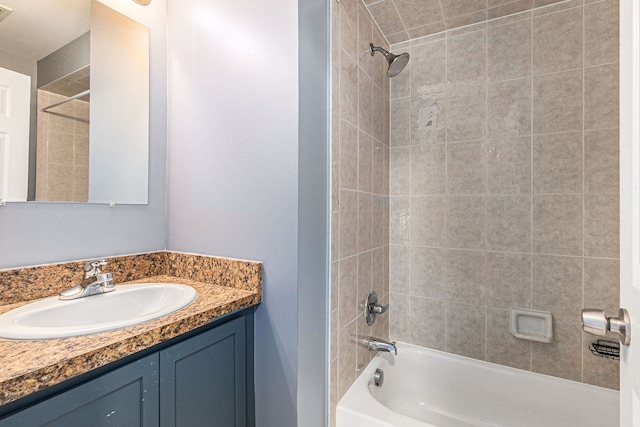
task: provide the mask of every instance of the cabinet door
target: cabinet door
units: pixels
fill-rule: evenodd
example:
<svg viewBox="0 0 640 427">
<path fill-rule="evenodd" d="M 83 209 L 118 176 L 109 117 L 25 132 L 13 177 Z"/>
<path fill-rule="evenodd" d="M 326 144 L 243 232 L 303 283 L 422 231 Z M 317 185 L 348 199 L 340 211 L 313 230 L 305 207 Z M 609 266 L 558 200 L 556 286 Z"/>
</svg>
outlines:
<svg viewBox="0 0 640 427">
<path fill-rule="evenodd" d="M 158 406 L 159 390 L 157 377 L 158 361 L 158 354 L 156 353 L 131 363 L 28 408 L 0 421 L 0 427 L 36 426 L 59 427 L 102 427 L 110 426 L 114 427 L 131 426 L 154 427 L 159 424 L 158 418 L 159 410 Z"/>
<path fill-rule="evenodd" d="M 245 326 L 245 320 L 242 316 L 160 352 L 161 375 L 160 392 L 160 418 L 162 427 L 203 427 L 207 426 L 244 427 L 247 422 L 247 381 Z"/>
</svg>

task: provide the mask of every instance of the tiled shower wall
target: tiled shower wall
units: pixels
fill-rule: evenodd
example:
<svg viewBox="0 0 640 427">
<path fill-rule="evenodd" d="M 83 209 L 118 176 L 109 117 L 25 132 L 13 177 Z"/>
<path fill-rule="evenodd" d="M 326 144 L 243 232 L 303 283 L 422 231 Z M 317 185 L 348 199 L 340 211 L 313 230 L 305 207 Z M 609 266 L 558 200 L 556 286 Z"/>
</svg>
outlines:
<svg viewBox="0 0 640 427">
<path fill-rule="evenodd" d="M 89 159 L 89 103 L 81 100 L 74 100 L 53 108 L 43 113 L 42 108 L 60 101 L 67 99 L 67 97 L 38 89 L 37 138 L 36 169 L 36 201 L 63 201 L 84 202 L 88 201 Z"/>
<path fill-rule="evenodd" d="M 373 327 L 368 327 L 364 321 L 363 305 L 369 291 L 375 290 L 384 304 L 388 299 L 388 262 L 389 114 L 389 81 L 386 75 L 386 61 L 381 55 L 369 56 L 369 43 L 385 47 L 384 39 L 373 25 L 369 15 L 358 0 L 332 1 L 332 155 L 331 249 L 330 408 L 331 425 L 334 424 L 336 403 L 356 378 L 360 368 L 369 362 L 372 353 L 356 343 L 356 337 L 374 335 L 384 339 L 388 337 L 388 315 L 381 315 Z"/>
<path fill-rule="evenodd" d="M 527 370 L 613 388 L 618 386 L 618 362 L 593 356 L 586 346 L 596 338 L 581 333 L 580 308 L 595 307 L 617 314 L 619 286 L 618 139 L 618 0 L 592 1 L 571 1 L 391 46 L 393 51 L 411 51 L 410 67 L 391 82 L 390 181 L 390 338 Z M 554 340 L 549 344 L 518 340 L 509 334 L 510 308 L 529 308 L 553 313 Z"/>
</svg>

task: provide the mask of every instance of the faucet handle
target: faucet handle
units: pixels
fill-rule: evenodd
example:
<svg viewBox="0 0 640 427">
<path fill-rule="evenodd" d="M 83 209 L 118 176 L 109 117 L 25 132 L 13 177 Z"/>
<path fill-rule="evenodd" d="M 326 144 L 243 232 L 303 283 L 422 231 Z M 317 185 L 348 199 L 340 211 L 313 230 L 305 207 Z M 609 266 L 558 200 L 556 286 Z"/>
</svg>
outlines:
<svg viewBox="0 0 640 427">
<path fill-rule="evenodd" d="M 107 263 L 106 259 L 99 259 L 97 260 L 93 260 L 86 263 L 84 267 L 85 278 L 95 277 L 101 273 L 100 267 L 106 265 Z"/>
</svg>

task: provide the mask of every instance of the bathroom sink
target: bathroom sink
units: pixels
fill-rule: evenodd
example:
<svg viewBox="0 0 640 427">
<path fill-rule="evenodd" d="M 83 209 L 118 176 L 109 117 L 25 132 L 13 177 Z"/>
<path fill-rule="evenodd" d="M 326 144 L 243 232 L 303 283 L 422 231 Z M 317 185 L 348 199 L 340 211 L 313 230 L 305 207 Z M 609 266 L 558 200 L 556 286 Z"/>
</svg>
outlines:
<svg viewBox="0 0 640 427">
<path fill-rule="evenodd" d="M 162 283 L 144 283 L 146 284 L 116 285 L 116 289 L 112 292 L 66 301 L 59 300 L 58 296 L 45 298 L 17 308 L 0 316 L 0 338 L 27 340 L 62 338 L 83 335 L 112 330 L 140 323 L 166 315 L 187 306 L 197 298 L 197 293 L 194 288 L 186 285 Z"/>
</svg>

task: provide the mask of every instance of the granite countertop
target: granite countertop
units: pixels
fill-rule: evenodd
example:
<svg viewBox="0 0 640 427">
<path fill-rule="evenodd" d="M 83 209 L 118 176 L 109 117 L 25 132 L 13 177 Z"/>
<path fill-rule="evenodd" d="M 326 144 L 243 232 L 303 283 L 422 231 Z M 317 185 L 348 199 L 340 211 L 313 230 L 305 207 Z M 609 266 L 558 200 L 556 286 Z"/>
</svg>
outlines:
<svg viewBox="0 0 640 427">
<path fill-rule="evenodd" d="M 6 404 L 32 393 L 77 376 L 158 344 L 195 329 L 222 315 L 258 304 L 261 300 L 261 289 L 249 290 L 223 286 L 166 275 L 159 275 L 126 282 L 126 284 L 141 283 L 178 283 L 190 285 L 198 291 L 198 297 L 192 304 L 171 314 L 136 325 L 116 330 L 69 338 L 45 340 L 27 341 L 0 340 L 0 405 Z M 0 314 L 27 303 L 22 302 L 0 306 Z"/>
</svg>

